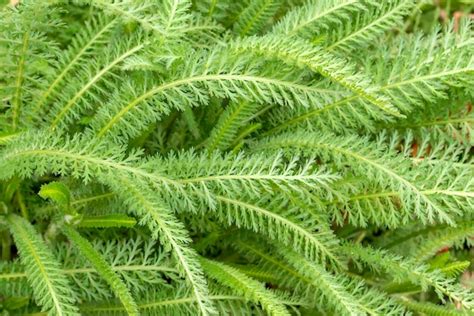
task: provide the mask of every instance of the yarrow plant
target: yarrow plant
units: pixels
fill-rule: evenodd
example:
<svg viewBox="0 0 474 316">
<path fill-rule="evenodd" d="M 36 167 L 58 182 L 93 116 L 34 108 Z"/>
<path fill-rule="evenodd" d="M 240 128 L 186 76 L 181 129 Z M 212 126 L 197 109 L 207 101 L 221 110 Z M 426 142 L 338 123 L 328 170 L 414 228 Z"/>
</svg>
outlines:
<svg viewBox="0 0 474 316">
<path fill-rule="evenodd" d="M 473 282 L 469 280 L 474 230 L 474 168 L 472 163 L 474 59 L 473 25 L 467 17 L 441 23 L 425 12 L 440 13 L 427 1 L 401 0 L 70 0 L 23 0 L 4 6 L 0 12 L 0 224 L 1 253 L 0 272 L 0 311 L 5 315 L 466 315 L 474 312 Z"/>
</svg>

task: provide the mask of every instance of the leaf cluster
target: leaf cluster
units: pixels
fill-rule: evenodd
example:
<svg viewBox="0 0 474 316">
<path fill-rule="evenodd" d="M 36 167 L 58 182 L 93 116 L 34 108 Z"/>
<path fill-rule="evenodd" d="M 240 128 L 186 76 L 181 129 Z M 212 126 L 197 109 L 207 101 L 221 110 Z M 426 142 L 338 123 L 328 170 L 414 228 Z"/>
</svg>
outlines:
<svg viewBox="0 0 474 316">
<path fill-rule="evenodd" d="M 450 19 L 450 7 L 468 12 L 473 7 L 459 2 L 435 8 L 422 0 L 265 0 L 223 1 L 206 0 L 24 0 L 0 8 L 0 314 L 7 315 L 469 315 L 474 313 L 474 296 L 470 282 L 474 225 L 473 109 L 474 63 L 473 22 L 458 12 Z M 420 21 L 439 9 L 447 15 L 445 23 Z"/>
</svg>

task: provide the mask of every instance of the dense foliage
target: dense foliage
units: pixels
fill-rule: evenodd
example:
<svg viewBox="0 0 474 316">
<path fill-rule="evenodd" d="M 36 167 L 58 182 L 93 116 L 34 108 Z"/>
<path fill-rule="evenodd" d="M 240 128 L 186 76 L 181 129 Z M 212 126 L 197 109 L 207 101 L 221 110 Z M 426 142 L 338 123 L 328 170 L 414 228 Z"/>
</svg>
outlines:
<svg viewBox="0 0 474 316">
<path fill-rule="evenodd" d="M 474 312 L 474 292 L 469 266 L 474 257 L 470 248 L 474 231 L 474 167 L 472 162 L 473 124 L 474 44 L 468 6 L 456 0 L 441 8 L 415 0 L 72 0 L 23 0 L 0 10 L 0 234 L 1 244 L 0 281 L 0 309 L 4 315 L 370 315 L 465 315 Z M 451 10 L 460 10 L 454 19 Z"/>
</svg>

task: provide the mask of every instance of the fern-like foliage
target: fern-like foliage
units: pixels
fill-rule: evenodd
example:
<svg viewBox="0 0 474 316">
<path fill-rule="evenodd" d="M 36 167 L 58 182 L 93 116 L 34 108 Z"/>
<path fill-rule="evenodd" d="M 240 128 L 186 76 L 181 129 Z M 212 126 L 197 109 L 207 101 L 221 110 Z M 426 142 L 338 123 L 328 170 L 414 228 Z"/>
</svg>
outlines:
<svg viewBox="0 0 474 316">
<path fill-rule="evenodd" d="M 15 215 L 11 215 L 8 219 L 9 226 L 16 244 L 19 250 L 22 264 L 25 268 L 28 282 L 32 288 L 36 302 L 43 308 L 43 311 L 49 311 L 54 315 L 79 314 L 76 306 L 74 293 L 71 291 L 68 280 L 61 272 L 60 264 L 55 259 L 45 243 L 31 225 L 31 224 L 24 219 Z"/>
<path fill-rule="evenodd" d="M 289 36 L 296 36 L 305 37 L 311 39 L 316 37 L 326 29 L 335 25 L 342 24 L 345 19 L 349 19 L 351 15 L 360 11 L 367 10 L 366 4 L 353 0 L 327 0 L 323 1 L 308 1 L 302 5 L 294 8 L 283 17 L 274 27 L 272 31 L 275 33 L 280 33 Z"/>
<path fill-rule="evenodd" d="M 390 0 L 383 3 L 370 4 L 365 7 L 366 11 L 359 13 L 352 19 L 350 24 L 343 24 L 333 32 L 328 35 L 326 50 L 333 51 L 349 52 L 357 48 L 366 46 L 379 35 L 400 25 L 403 20 L 403 16 L 407 15 L 414 7 L 416 1 L 410 0 Z"/>
<path fill-rule="evenodd" d="M 282 5 L 283 1 L 279 0 L 260 0 L 250 2 L 248 6 L 244 8 L 242 12 L 239 15 L 238 20 L 234 22 L 233 28 L 235 33 L 241 36 L 257 34 L 267 22 L 275 15 L 279 7 Z"/>
<path fill-rule="evenodd" d="M 21 0 L 0 6 L 0 241 L 0 315 L 471 315 L 474 311 L 474 297 L 471 283 L 474 193 L 472 87 L 474 83 L 472 21 L 467 18 L 472 7 L 465 1 L 429 2 L 410 0 L 217 0 L 95 0 L 47 1 Z"/>
<path fill-rule="evenodd" d="M 66 235 L 74 244 L 78 248 L 80 253 L 85 256 L 98 273 L 107 281 L 114 293 L 120 300 L 129 315 L 138 315 L 136 304 L 130 293 L 124 283 L 120 279 L 101 255 L 95 251 L 94 247 L 89 242 L 73 229 L 65 225 L 63 229 Z"/>
<path fill-rule="evenodd" d="M 265 311 L 272 315 L 289 315 L 289 312 L 285 308 L 281 301 L 273 293 L 266 289 L 263 284 L 249 278 L 234 268 L 227 266 L 223 264 L 204 259 L 203 264 L 204 269 L 215 279 L 219 282 L 232 287 L 237 292 L 260 304 Z"/>
</svg>

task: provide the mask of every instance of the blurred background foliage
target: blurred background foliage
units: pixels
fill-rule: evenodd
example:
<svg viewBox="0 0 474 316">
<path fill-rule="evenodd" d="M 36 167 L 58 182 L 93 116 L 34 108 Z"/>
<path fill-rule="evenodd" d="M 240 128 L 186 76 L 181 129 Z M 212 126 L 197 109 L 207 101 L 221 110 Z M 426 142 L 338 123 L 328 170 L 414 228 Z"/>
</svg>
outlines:
<svg viewBox="0 0 474 316">
<path fill-rule="evenodd" d="M 407 19 L 403 30 L 398 31 L 411 32 L 416 29 L 427 32 L 437 25 L 441 24 L 445 24 L 452 20 L 456 22 L 463 16 L 469 16 L 474 19 L 474 0 L 417 0 L 419 4 L 413 12 Z M 82 25 L 77 21 L 83 21 L 85 16 L 91 15 L 91 7 L 76 7 L 78 12 L 68 12 L 67 17 L 65 16 L 65 22 L 70 26 L 76 24 L 79 29 Z M 14 5 L 22 0 L 0 0 L 0 7 L 10 5 Z M 304 0 L 287 0 L 287 6 L 299 5 L 305 2 Z M 38 0 L 41 1 L 66 2 L 69 0 Z M 218 21 L 225 24 L 227 21 Z M 277 13 L 276 18 L 279 18 Z"/>
</svg>

